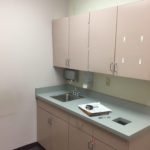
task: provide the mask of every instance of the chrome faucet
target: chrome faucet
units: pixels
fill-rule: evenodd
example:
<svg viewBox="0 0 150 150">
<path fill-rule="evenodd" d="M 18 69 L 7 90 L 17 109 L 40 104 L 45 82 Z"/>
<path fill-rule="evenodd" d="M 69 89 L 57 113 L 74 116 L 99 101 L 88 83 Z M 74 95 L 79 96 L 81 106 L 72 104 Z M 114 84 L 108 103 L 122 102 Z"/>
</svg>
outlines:
<svg viewBox="0 0 150 150">
<path fill-rule="evenodd" d="M 72 92 L 72 95 L 74 95 L 78 97 L 80 96 L 80 92 L 78 91 L 76 87 L 75 86 Z"/>
</svg>

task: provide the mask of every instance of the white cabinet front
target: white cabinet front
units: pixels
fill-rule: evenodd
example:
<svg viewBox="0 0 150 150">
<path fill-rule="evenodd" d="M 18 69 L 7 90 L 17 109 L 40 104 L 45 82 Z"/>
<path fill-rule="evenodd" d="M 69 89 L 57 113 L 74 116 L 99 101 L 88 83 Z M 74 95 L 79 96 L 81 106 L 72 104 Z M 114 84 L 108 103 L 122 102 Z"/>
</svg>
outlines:
<svg viewBox="0 0 150 150">
<path fill-rule="evenodd" d="M 118 73 L 117 75 L 126 77 L 135 78 L 139 79 L 150 80 L 150 29 L 149 31 L 150 23 L 150 2 L 146 0 L 145 1 L 135 2 L 137 3 L 132 3 L 127 5 L 123 5 L 118 7 L 118 18 L 117 35 L 116 60 L 116 68 Z"/>
<path fill-rule="evenodd" d="M 109 74 L 113 74 L 114 57 L 115 49 L 116 28 L 117 9 L 117 7 L 113 7 L 115 8 L 112 8 L 101 10 L 97 12 L 91 12 L 90 15 L 90 42 L 89 61 L 89 71 L 102 73 Z"/>
</svg>

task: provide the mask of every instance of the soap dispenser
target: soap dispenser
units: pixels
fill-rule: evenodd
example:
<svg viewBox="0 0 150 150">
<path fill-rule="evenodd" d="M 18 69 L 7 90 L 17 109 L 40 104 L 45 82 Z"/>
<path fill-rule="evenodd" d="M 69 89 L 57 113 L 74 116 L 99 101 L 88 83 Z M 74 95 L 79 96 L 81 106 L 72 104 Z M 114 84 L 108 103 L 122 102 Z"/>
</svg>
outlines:
<svg viewBox="0 0 150 150">
<path fill-rule="evenodd" d="M 64 79 L 65 79 L 71 82 L 79 80 L 78 79 L 78 71 L 76 70 L 68 69 L 64 69 Z"/>
<path fill-rule="evenodd" d="M 89 88 L 93 86 L 93 80 L 94 76 L 92 72 L 84 72 L 83 79 L 83 83 L 82 87 L 85 89 Z"/>
</svg>

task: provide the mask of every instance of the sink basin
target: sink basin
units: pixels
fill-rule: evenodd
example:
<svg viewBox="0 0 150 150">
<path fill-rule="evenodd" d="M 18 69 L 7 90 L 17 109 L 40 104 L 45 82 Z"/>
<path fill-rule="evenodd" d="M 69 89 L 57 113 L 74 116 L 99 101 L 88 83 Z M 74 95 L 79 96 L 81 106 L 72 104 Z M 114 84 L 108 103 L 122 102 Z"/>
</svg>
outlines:
<svg viewBox="0 0 150 150">
<path fill-rule="evenodd" d="M 53 98 L 62 102 L 66 102 L 79 99 L 84 98 L 83 96 L 78 96 L 74 95 L 71 93 L 66 93 L 64 94 L 63 94 L 55 96 L 50 96 Z"/>
<path fill-rule="evenodd" d="M 120 117 L 113 120 L 113 121 L 121 125 L 126 125 L 132 122 L 128 120 Z"/>
</svg>

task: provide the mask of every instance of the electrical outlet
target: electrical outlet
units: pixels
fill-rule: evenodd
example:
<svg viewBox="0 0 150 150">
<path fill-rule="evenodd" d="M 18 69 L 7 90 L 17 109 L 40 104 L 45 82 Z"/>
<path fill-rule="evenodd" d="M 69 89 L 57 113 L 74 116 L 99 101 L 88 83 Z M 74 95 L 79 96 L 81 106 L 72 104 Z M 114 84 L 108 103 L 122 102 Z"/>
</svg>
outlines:
<svg viewBox="0 0 150 150">
<path fill-rule="evenodd" d="M 110 86 L 111 79 L 108 77 L 106 77 L 106 83 L 105 81 L 106 86 Z"/>
</svg>

